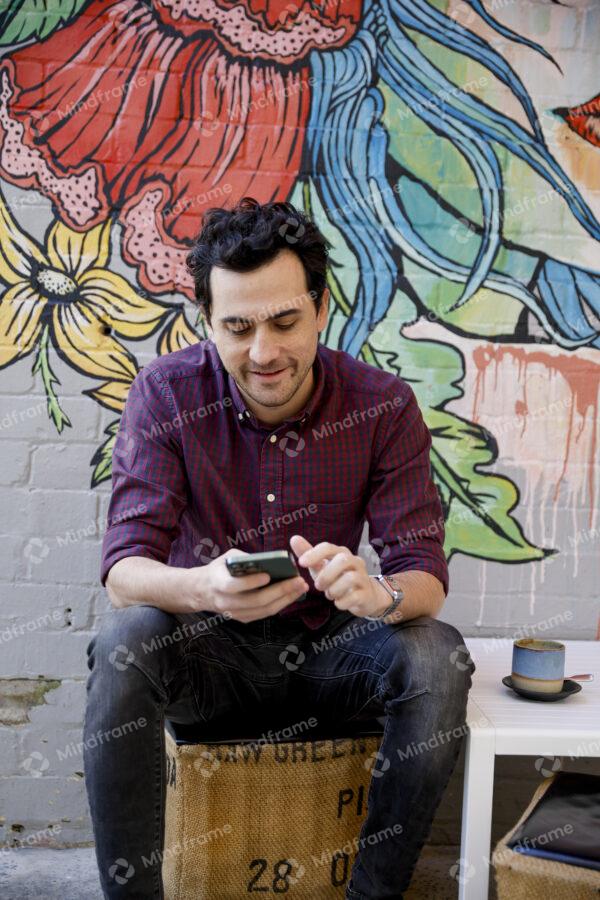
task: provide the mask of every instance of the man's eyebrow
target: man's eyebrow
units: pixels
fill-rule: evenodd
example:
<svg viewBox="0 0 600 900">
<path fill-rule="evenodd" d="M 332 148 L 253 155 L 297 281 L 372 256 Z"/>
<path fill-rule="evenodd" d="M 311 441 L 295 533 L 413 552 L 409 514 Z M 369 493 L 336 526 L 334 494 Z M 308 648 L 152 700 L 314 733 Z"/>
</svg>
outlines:
<svg viewBox="0 0 600 900">
<path fill-rule="evenodd" d="M 249 318 L 238 316 L 228 316 L 220 319 L 220 323 L 224 324 L 229 323 L 242 323 L 251 322 L 253 317 Z M 300 310 L 296 308 L 291 308 L 287 310 L 284 310 L 264 319 L 265 321 L 277 319 L 292 314 L 296 314 L 300 312 Z"/>
</svg>

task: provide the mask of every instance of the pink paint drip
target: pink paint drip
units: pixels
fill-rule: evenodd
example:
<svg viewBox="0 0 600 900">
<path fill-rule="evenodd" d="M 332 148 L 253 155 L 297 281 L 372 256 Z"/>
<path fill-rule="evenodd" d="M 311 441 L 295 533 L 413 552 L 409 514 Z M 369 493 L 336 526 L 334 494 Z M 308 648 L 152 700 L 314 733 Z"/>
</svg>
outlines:
<svg viewBox="0 0 600 900">
<path fill-rule="evenodd" d="M 581 424 L 574 441 L 579 440 L 590 408 L 592 409 L 592 438 L 589 455 L 588 476 L 588 486 L 591 500 L 590 507 L 590 526 L 593 518 L 594 508 L 594 483 L 597 443 L 598 407 L 598 385 L 600 381 L 600 366 L 592 363 L 587 359 L 571 355 L 555 355 L 539 350 L 531 351 L 524 347 L 505 345 L 482 344 L 474 349 L 473 358 L 477 371 L 472 413 L 473 421 L 478 422 L 478 412 L 482 407 L 485 397 L 485 379 L 487 370 L 492 363 L 495 365 L 494 376 L 497 385 L 498 367 L 506 357 L 517 362 L 519 383 L 523 385 L 524 397 L 519 409 L 520 414 L 526 415 L 528 410 L 526 393 L 527 369 L 532 364 L 540 364 L 547 368 L 549 376 L 559 373 L 569 385 L 573 400 L 570 410 L 565 453 L 562 470 L 555 489 L 554 498 L 556 502 L 562 481 L 566 473 L 573 436 L 574 414 L 575 408 L 581 417 Z"/>
</svg>

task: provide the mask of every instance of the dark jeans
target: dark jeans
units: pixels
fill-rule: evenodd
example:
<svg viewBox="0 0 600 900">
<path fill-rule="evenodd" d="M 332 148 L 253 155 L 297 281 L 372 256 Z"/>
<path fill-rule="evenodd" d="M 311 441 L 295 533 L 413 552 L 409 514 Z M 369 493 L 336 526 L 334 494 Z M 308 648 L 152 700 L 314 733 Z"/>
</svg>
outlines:
<svg viewBox="0 0 600 900">
<path fill-rule="evenodd" d="M 384 738 L 372 765 L 367 812 L 345 898 L 397 900 L 406 889 L 455 764 L 465 732 L 466 701 L 474 667 L 456 627 L 427 615 L 393 625 L 370 621 L 336 610 L 328 623 L 312 633 L 301 621 L 271 617 L 247 625 L 204 613 L 188 616 L 170 614 L 147 604 L 109 610 L 87 649 L 89 670 L 84 731 L 84 768 L 101 884 L 106 898 L 163 899 L 160 859 L 164 840 L 165 773 L 164 720 L 198 725 L 199 740 L 208 733 L 212 740 L 260 735 L 313 718 L 335 735 L 337 726 L 348 735 L 348 724 L 385 716 Z"/>
</svg>

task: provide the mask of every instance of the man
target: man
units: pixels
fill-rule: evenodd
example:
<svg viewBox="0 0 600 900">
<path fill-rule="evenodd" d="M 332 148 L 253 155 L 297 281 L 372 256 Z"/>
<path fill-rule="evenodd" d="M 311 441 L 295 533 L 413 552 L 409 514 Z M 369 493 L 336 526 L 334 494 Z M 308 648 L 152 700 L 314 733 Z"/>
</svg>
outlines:
<svg viewBox="0 0 600 900">
<path fill-rule="evenodd" d="M 437 619 L 448 589 L 448 572 L 443 550 L 443 514 L 429 465 L 430 437 L 410 386 L 401 379 L 318 343 L 328 319 L 327 242 L 314 224 L 287 203 L 259 203 L 245 197 L 234 210 L 210 209 L 187 260 L 210 339 L 153 360 L 132 382 L 114 448 L 112 490 L 100 572 L 113 606 L 88 647 L 89 680 L 84 735 L 84 765 L 102 887 L 107 897 L 162 898 L 160 865 L 147 863 L 164 839 L 164 720 L 198 724 L 199 734 L 239 737 L 244 719 L 249 737 L 311 716 L 335 729 L 386 715 L 381 777 L 372 778 L 362 838 L 400 823 L 386 841 L 363 841 L 348 883 L 346 898 L 402 898 L 459 753 L 473 663 L 458 652 L 464 641 L 458 629 Z M 227 555 L 288 548 L 296 558 L 301 576 L 270 585 L 266 574 L 232 577 L 224 564 Z M 371 576 L 357 553 L 365 519 L 387 581 Z M 127 724 L 131 725 L 119 740 L 97 742 L 93 736 Z M 297 650 L 298 665 L 286 665 L 286 650 Z"/>
</svg>

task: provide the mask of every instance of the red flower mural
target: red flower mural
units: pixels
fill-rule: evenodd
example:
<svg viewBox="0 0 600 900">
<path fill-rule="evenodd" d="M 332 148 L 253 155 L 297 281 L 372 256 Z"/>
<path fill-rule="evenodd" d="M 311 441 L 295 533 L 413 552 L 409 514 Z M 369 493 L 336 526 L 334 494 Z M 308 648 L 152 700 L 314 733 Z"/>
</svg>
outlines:
<svg viewBox="0 0 600 900">
<path fill-rule="evenodd" d="M 562 117 L 573 131 L 595 146 L 600 147 L 600 93 L 587 102 L 580 105 L 568 108 L 564 107 L 558 108 L 554 111 Z"/>
<path fill-rule="evenodd" d="M 95 0 L 74 21 L 42 42 L 19 49 L 0 65 L 0 172 L 5 179 L 20 186 L 36 188 L 51 197 L 62 220 L 75 230 L 87 230 L 116 213 L 124 229 L 122 257 L 137 268 L 139 281 L 150 292 L 180 289 L 192 296 L 192 284 L 183 264 L 187 245 L 196 232 L 202 209 L 252 194 L 261 202 L 286 198 L 297 181 L 310 102 L 309 51 L 339 48 L 351 39 L 359 24 L 361 0 L 341 0 L 323 5 L 272 0 L 243 0 L 234 4 L 219 0 L 155 0 L 151 5 L 137 0 Z"/>
</svg>

